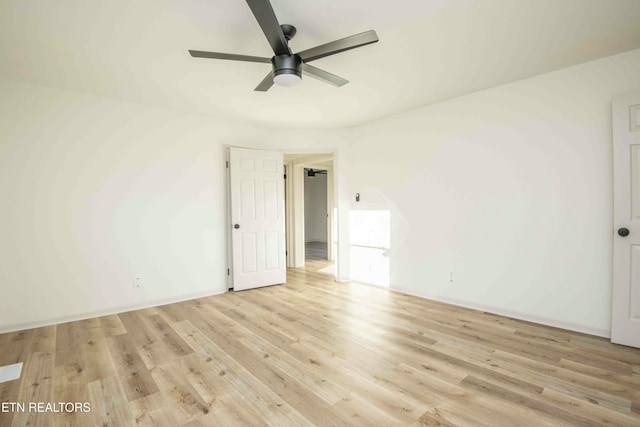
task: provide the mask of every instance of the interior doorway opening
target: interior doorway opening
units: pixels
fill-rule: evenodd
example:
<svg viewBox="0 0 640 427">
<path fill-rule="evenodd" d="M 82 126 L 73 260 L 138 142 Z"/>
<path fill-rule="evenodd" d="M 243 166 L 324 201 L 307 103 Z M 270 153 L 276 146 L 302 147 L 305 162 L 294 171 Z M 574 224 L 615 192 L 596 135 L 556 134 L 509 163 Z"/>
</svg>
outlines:
<svg viewBox="0 0 640 427">
<path fill-rule="evenodd" d="M 305 261 L 316 260 L 328 260 L 328 243 L 330 239 L 328 236 L 328 226 L 327 173 L 327 169 L 304 168 L 304 205 L 305 239 Z"/>
<path fill-rule="evenodd" d="M 286 174 L 285 185 L 285 215 L 287 235 L 287 268 L 300 268 L 305 267 L 314 271 L 329 274 L 335 277 L 336 273 L 335 262 L 338 246 L 337 241 L 337 221 L 336 203 L 334 199 L 334 174 L 333 153 L 306 153 L 302 154 L 285 154 L 284 158 Z"/>
</svg>

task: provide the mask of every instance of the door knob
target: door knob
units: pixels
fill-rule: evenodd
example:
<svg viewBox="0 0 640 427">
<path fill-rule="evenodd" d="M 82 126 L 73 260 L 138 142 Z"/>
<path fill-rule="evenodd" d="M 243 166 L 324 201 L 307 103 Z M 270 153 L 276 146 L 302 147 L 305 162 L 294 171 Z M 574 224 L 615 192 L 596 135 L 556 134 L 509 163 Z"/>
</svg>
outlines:
<svg viewBox="0 0 640 427">
<path fill-rule="evenodd" d="M 235 229 L 239 229 L 240 227 L 240 225 L 239 224 L 235 224 L 234 227 Z"/>
<path fill-rule="evenodd" d="M 622 227 L 617 230 L 618 235 L 622 237 L 625 237 L 629 235 L 630 233 L 629 229 L 627 228 Z"/>
</svg>

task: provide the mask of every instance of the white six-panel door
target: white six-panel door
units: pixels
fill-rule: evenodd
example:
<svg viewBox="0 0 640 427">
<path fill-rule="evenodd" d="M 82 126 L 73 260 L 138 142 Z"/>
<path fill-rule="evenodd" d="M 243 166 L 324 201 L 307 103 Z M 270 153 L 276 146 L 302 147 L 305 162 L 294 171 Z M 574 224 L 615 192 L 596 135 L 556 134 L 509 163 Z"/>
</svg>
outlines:
<svg viewBox="0 0 640 427">
<path fill-rule="evenodd" d="M 640 91 L 615 97 L 612 103 L 614 158 L 614 262 L 612 304 L 612 342 L 640 348 Z"/>
<path fill-rule="evenodd" d="M 230 148 L 230 172 L 233 286 L 234 290 L 243 290 L 286 282 L 285 251 L 284 188 L 283 155 L 279 152 L 234 148 Z"/>
</svg>

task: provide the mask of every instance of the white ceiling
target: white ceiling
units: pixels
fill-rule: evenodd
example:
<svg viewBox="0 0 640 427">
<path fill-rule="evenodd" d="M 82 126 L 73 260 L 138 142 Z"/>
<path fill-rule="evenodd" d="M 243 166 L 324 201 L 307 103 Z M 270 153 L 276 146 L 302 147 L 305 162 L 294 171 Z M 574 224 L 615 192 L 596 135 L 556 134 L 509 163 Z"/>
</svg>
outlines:
<svg viewBox="0 0 640 427">
<path fill-rule="evenodd" d="M 280 23 L 294 24 L 299 32 L 290 44 L 294 52 L 375 28 L 381 42 L 315 61 L 313 65 L 350 80 L 342 89 L 306 77 L 297 88 L 274 87 L 264 94 L 252 90 L 270 70 L 268 64 L 190 58 L 187 49 L 204 50 L 271 57 L 270 47 L 244 0 L 4 0 L 0 2 L 0 77 L 72 90 L 275 127 L 334 127 L 351 126 L 384 116 L 620 52 L 640 48 L 640 0 L 296 0 L 271 0 Z"/>
</svg>

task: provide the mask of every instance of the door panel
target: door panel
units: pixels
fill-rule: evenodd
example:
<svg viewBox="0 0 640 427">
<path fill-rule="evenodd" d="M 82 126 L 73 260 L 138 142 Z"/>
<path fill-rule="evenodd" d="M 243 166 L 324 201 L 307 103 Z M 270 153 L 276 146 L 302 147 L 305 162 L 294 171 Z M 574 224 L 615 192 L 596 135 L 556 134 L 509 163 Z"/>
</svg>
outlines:
<svg viewBox="0 0 640 427">
<path fill-rule="evenodd" d="M 277 232 L 265 232 L 265 270 L 270 271 L 277 270 L 279 267 L 279 237 Z"/>
<path fill-rule="evenodd" d="M 249 218 L 254 219 L 256 218 L 256 203 L 255 196 L 256 198 L 255 183 L 253 180 L 244 180 L 241 182 L 240 195 L 241 199 L 239 217 L 245 219 Z"/>
<path fill-rule="evenodd" d="M 612 104 L 614 155 L 614 258 L 612 305 L 612 342 L 640 348 L 640 91 L 614 97 Z"/>
<path fill-rule="evenodd" d="M 629 310 L 631 319 L 636 319 L 640 318 L 640 288 L 637 286 L 631 286 L 629 290 Z M 640 245 L 633 245 L 631 248 L 631 282 L 632 284 L 640 282 Z"/>
<path fill-rule="evenodd" d="M 265 219 L 277 220 L 280 212 L 278 211 L 279 201 L 276 197 L 272 197 L 269 195 L 277 195 L 278 193 L 277 189 L 279 183 L 275 180 L 265 180 L 263 183 L 263 194 L 265 195 L 264 204 L 264 213 Z"/>
<path fill-rule="evenodd" d="M 249 233 L 244 232 L 240 233 L 241 237 L 242 253 L 242 267 L 241 272 L 244 274 L 253 273 L 257 273 L 257 256 L 256 237 L 256 233 Z"/>
<path fill-rule="evenodd" d="M 635 220 L 640 218 L 640 189 L 638 171 L 638 167 L 640 164 L 640 144 L 635 144 L 631 146 L 631 193 L 632 213 L 631 217 Z"/>
<path fill-rule="evenodd" d="M 630 131 L 640 131 L 640 104 L 635 104 L 637 105 L 632 105 L 629 107 L 630 113 Z"/>
<path fill-rule="evenodd" d="M 243 290 L 286 282 L 284 230 L 284 183 L 282 153 L 258 150 L 230 148 L 230 186 L 231 198 L 233 286 L 234 290 Z"/>
</svg>

